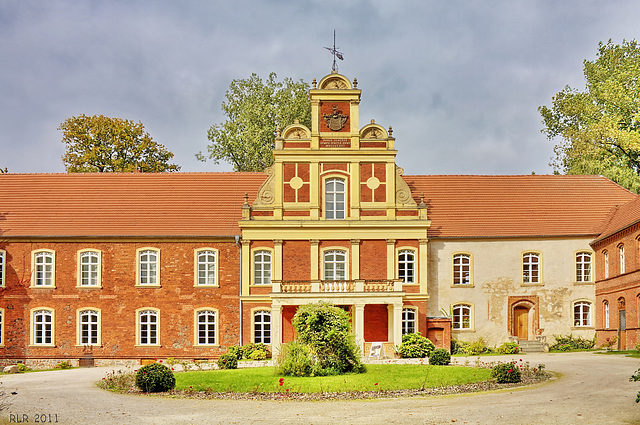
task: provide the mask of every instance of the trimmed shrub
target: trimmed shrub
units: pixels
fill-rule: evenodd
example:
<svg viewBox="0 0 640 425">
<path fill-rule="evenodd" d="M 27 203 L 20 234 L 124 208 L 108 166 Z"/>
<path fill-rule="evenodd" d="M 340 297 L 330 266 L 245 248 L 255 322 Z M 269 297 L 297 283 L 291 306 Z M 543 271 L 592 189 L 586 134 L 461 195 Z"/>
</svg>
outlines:
<svg viewBox="0 0 640 425">
<path fill-rule="evenodd" d="M 504 363 L 496 365 L 492 369 L 492 378 L 496 379 L 497 383 L 514 383 L 521 382 L 521 371 L 515 364 L 511 363 Z"/>
<path fill-rule="evenodd" d="M 292 341 L 282 346 L 282 350 L 278 358 L 278 362 L 276 370 L 278 375 L 291 376 L 312 376 L 314 369 L 314 363 L 311 357 L 311 348 L 307 345 L 296 341 Z"/>
<path fill-rule="evenodd" d="M 171 390 L 175 387 L 176 381 L 172 371 L 167 366 L 157 363 L 153 363 L 140 368 L 136 374 L 135 384 L 142 392 L 163 392 Z"/>
<path fill-rule="evenodd" d="M 568 335 L 553 335 L 555 342 L 550 348 L 550 350 L 557 351 L 581 350 L 588 349 L 592 349 L 595 345 L 595 336 L 593 340 L 588 340 L 581 337 L 573 337 L 571 333 Z"/>
<path fill-rule="evenodd" d="M 508 342 L 504 343 L 496 349 L 497 352 L 501 354 L 517 354 L 520 352 L 520 348 L 518 344 L 515 342 Z"/>
<path fill-rule="evenodd" d="M 240 346 L 232 345 L 234 346 L 229 346 L 227 350 L 227 353 L 236 356 L 237 359 L 240 360 L 243 358 L 243 348 Z"/>
<path fill-rule="evenodd" d="M 257 359 L 263 360 L 271 356 L 266 346 L 262 343 L 249 343 L 242 346 L 241 348 L 242 356 L 246 359 L 258 360 Z M 237 357 L 240 359 L 243 357 Z M 258 353 L 260 354 L 253 354 Z"/>
<path fill-rule="evenodd" d="M 267 353 L 266 351 L 258 350 L 254 350 L 248 357 L 249 360 L 259 361 L 266 360 L 267 358 Z"/>
<path fill-rule="evenodd" d="M 236 354 L 228 353 L 221 355 L 217 362 L 218 368 L 221 369 L 237 369 L 238 361 Z"/>
<path fill-rule="evenodd" d="M 447 350 L 440 348 L 434 350 L 430 353 L 428 358 L 430 365 L 449 365 L 451 360 L 451 355 Z"/>
<path fill-rule="evenodd" d="M 428 357 L 431 352 L 435 349 L 435 346 L 428 338 L 424 337 L 419 333 L 413 333 L 402 335 L 402 343 L 398 349 L 398 351 L 403 358 L 421 358 Z"/>
</svg>

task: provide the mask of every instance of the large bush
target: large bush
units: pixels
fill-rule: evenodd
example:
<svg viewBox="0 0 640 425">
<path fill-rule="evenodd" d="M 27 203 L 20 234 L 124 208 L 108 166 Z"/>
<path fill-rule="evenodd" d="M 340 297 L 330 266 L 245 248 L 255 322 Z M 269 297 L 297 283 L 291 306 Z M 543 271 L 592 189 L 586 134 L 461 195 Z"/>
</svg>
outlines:
<svg viewBox="0 0 640 425">
<path fill-rule="evenodd" d="M 176 381 L 172 371 L 166 366 L 159 363 L 154 363 L 144 366 L 139 369 L 136 375 L 135 384 L 142 392 L 162 392 L 172 390 L 176 386 Z"/>
<path fill-rule="evenodd" d="M 221 355 L 217 362 L 218 368 L 221 369 L 237 369 L 238 361 L 236 354 L 232 353 L 227 353 L 222 355 Z"/>
<path fill-rule="evenodd" d="M 521 372 L 518 366 L 513 363 L 503 363 L 497 365 L 493 367 L 492 372 L 492 377 L 496 379 L 497 383 L 514 383 L 521 382 Z"/>
<path fill-rule="evenodd" d="M 419 333 L 413 333 L 402 335 L 402 342 L 398 350 L 403 358 L 421 358 L 428 357 L 431 352 L 435 349 L 435 345 L 428 339 L 424 337 Z"/>
<path fill-rule="evenodd" d="M 554 335 L 555 342 L 550 348 L 550 350 L 557 351 L 582 350 L 580 349 L 592 349 L 595 344 L 595 336 L 593 340 L 585 339 L 581 337 L 575 337 L 571 334 L 567 335 Z"/>
<path fill-rule="evenodd" d="M 429 355 L 429 365 L 439 365 L 443 366 L 445 365 L 449 365 L 451 360 L 451 355 L 446 349 L 439 348 L 432 351 Z"/>
<path fill-rule="evenodd" d="M 485 341 L 482 337 L 472 342 L 468 342 L 456 340 L 452 339 L 451 344 L 451 350 L 452 354 L 458 354 L 470 356 L 478 355 L 492 352 L 491 348 L 487 346 Z"/>
<path fill-rule="evenodd" d="M 301 343 L 297 341 L 292 341 L 282 346 L 277 365 L 277 374 L 287 376 L 310 376 L 314 375 L 314 363 L 312 359 L 310 347 L 306 344 Z"/>
</svg>

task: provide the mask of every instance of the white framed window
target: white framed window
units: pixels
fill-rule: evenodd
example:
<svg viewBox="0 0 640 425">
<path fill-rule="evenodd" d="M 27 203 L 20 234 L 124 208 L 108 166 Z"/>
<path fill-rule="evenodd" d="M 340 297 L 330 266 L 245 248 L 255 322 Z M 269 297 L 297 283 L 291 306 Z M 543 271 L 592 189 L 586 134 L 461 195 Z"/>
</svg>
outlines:
<svg viewBox="0 0 640 425">
<path fill-rule="evenodd" d="M 78 281 L 78 286 L 85 287 L 100 287 L 101 283 L 101 255 L 100 251 L 92 250 L 84 250 L 79 252 Z"/>
<path fill-rule="evenodd" d="M 403 249 L 398 252 L 398 279 L 402 280 L 403 283 L 415 283 L 415 250 Z"/>
<path fill-rule="evenodd" d="M 258 250 L 254 252 L 253 258 L 254 274 L 254 285 L 271 285 L 272 267 L 272 255 L 270 251 L 266 250 Z"/>
<path fill-rule="evenodd" d="M 609 306 L 609 305 L 608 301 L 604 301 L 603 304 L 603 310 L 604 324 L 603 324 L 605 329 L 608 329 L 610 326 Z"/>
<path fill-rule="evenodd" d="M 54 330 L 55 326 L 54 317 L 54 313 L 53 309 L 43 308 L 32 309 L 32 344 L 40 346 L 54 346 Z"/>
<path fill-rule="evenodd" d="M 5 279 L 6 259 L 6 253 L 4 250 L 0 250 L 0 287 L 4 287 L 5 285 Z"/>
<path fill-rule="evenodd" d="M 452 313 L 453 326 L 452 326 L 454 330 L 466 330 L 471 329 L 471 318 L 472 320 L 471 311 L 471 306 L 467 304 L 457 304 L 453 306 Z"/>
<path fill-rule="evenodd" d="M 325 180 L 325 218 L 330 220 L 337 219 L 345 219 L 345 180 L 341 178 L 330 178 Z"/>
<path fill-rule="evenodd" d="M 467 285 L 471 284 L 471 255 L 467 254 L 455 254 L 453 257 L 453 285 Z"/>
<path fill-rule="evenodd" d="M 622 244 L 618 246 L 619 254 L 619 259 L 620 265 L 619 270 L 620 268 L 620 274 L 624 274 L 626 272 L 625 263 L 625 251 L 624 244 L 623 246 Z"/>
<path fill-rule="evenodd" d="M 323 273 L 324 280 L 331 281 L 341 281 L 347 279 L 347 256 L 346 251 L 340 250 L 329 250 L 324 252 L 323 258 L 324 274 Z"/>
<path fill-rule="evenodd" d="M 574 327 L 591 327 L 591 303 L 584 301 L 579 301 L 574 304 Z"/>
<path fill-rule="evenodd" d="M 195 311 L 195 327 L 196 331 L 195 340 L 195 345 L 201 346 L 206 345 L 217 345 L 217 333 L 218 327 L 217 312 L 215 309 L 199 309 Z"/>
<path fill-rule="evenodd" d="M 152 309 L 147 308 L 143 309 L 136 310 L 137 320 L 137 332 L 138 330 L 137 341 L 138 345 L 148 346 L 149 345 L 160 345 L 159 341 L 160 325 L 160 312 L 156 309 Z"/>
<path fill-rule="evenodd" d="M 196 268 L 196 275 L 195 277 L 197 286 L 217 286 L 218 284 L 217 272 L 218 266 L 218 250 L 206 248 L 207 249 L 200 249 L 195 252 Z"/>
<path fill-rule="evenodd" d="M 576 255 L 576 282 L 592 282 L 592 254 L 588 252 L 578 252 Z"/>
<path fill-rule="evenodd" d="M 540 254 L 533 252 L 528 252 L 523 254 L 522 266 L 523 274 L 523 284 L 535 284 L 540 283 Z"/>
<path fill-rule="evenodd" d="M 32 260 L 33 266 L 32 283 L 32 287 L 48 287 L 50 288 L 55 287 L 55 252 L 51 250 L 40 250 L 38 251 L 34 251 Z"/>
<path fill-rule="evenodd" d="M 609 278 L 609 255 L 608 251 L 603 251 L 604 265 L 604 272 L 605 278 Z"/>
<path fill-rule="evenodd" d="M 4 334 L 5 325 L 4 327 L 5 321 L 5 316 L 4 309 L 0 308 L 0 347 L 4 347 L 5 343 Z"/>
<path fill-rule="evenodd" d="M 416 332 L 416 310 L 413 308 L 402 308 L 402 335 L 408 334 Z"/>
<path fill-rule="evenodd" d="M 254 312 L 253 317 L 254 326 L 253 327 L 253 335 L 254 343 L 258 343 L 271 344 L 271 312 L 267 310 L 259 310 Z"/>
<path fill-rule="evenodd" d="M 152 286 L 160 286 L 159 266 L 160 262 L 160 250 L 153 248 L 142 248 L 137 250 L 137 286 L 141 286 L 145 287 Z"/>
<path fill-rule="evenodd" d="M 100 310 L 92 308 L 88 308 L 79 310 L 78 311 L 78 345 L 93 345 L 100 346 Z"/>
</svg>

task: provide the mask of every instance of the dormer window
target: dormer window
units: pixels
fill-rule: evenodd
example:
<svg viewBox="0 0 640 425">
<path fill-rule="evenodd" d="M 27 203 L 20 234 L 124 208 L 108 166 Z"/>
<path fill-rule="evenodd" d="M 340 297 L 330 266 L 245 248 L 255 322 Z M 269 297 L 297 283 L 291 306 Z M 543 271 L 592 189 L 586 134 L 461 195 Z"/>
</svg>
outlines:
<svg viewBox="0 0 640 425">
<path fill-rule="evenodd" d="M 326 219 L 345 219 L 345 180 L 338 178 L 330 178 L 325 181 L 325 215 Z"/>
</svg>

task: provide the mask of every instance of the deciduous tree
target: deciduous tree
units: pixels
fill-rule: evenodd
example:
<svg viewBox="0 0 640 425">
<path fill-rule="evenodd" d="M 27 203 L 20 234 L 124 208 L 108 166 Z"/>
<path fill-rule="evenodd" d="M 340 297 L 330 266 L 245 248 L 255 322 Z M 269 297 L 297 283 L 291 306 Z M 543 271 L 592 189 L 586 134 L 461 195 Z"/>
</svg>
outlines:
<svg viewBox="0 0 640 425">
<path fill-rule="evenodd" d="M 610 40 L 606 43 L 600 43 L 596 59 L 592 61 L 584 60 L 584 71 L 586 86 L 584 92 L 568 86 L 553 97 L 551 107 L 543 106 L 539 108 L 545 127 L 542 131 L 549 139 L 563 138 L 554 148 L 555 154 L 552 164 L 557 172 L 569 174 L 600 174 L 637 193 L 640 189 L 640 47 L 635 40 L 625 41 L 620 45 L 615 44 Z"/>
<path fill-rule="evenodd" d="M 66 152 L 62 158 L 67 172 L 131 172 L 135 171 L 150 172 L 177 171 L 181 168 L 169 162 L 174 155 L 162 145 L 153 141 L 151 136 L 146 132 L 142 123 L 118 118 L 112 118 L 101 115 L 87 116 L 81 115 L 77 117 L 68 118 L 57 128 L 63 132 L 62 142 L 66 144 Z"/>
<path fill-rule="evenodd" d="M 310 103 L 308 95 L 309 85 L 301 80 L 297 82 L 288 77 L 279 83 L 276 73 L 271 73 L 265 82 L 254 73 L 250 78 L 233 80 L 225 95 L 226 99 L 221 105 L 227 120 L 223 123 L 213 125 L 208 132 L 208 138 L 211 142 L 208 146 L 208 155 L 197 154 L 197 158 L 204 161 L 208 158 L 219 164 L 221 160 L 231 163 L 236 171 L 262 171 L 273 162 L 272 152 L 278 127 L 283 128 L 297 120 L 302 124 L 310 126 Z"/>
</svg>

